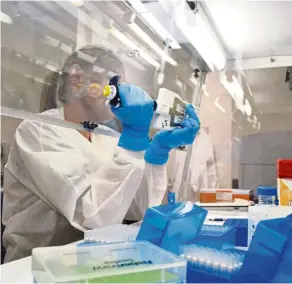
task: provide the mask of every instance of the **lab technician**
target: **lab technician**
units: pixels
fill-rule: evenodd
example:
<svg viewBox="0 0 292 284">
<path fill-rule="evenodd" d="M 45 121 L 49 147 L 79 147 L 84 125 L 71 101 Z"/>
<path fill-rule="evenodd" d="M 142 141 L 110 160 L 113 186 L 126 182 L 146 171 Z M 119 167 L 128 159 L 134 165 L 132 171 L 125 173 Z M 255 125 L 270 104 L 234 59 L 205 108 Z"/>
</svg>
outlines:
<svg viewBox="0 0 292 284">
<path fill-rule="evenodd" d="M 122 83 L 118 87 L 123 107 L 115 108 L 106 108 L 101 94 L 102 88 L 114 73 L 124 74 L 122 62 L 108 51 L 94 46 L 88 46 L 76 52 L 67 59 L 62 69 L 48 86 L 56 85 L 56 90 L 47 101 L 54 107 L 40 114 L 59 119 L 78 123 L 85 120 L 93 120 L 113 128 L 118 128 L 117 118 L 122 124 L 121 136 L 117 142 L 110 137 L 55 126 L 37 121 L 25 121 L 18 127 L 5 170 L 4 183 L 4 205 L 3 222 L 6 227 L 3 238 L 6 251 L 5 262 L 11 261 L 30 255 L 33 247 L 62 245 L 82 239 L 84 230 L 121 223 L 124 218 L 138 220 L 142 218 L 147 207 L 160 204 L 166 189 L 166 171 L 165 166 L 170 150 L 179 146 L 193 143 L 200 126 L 199 120 L 192 106 L 187 107 L 188 116 L 179 128 L 172 131 L 161 131 L 156 134 L 150 144 L 148 135 L 153 114 L 153 101 L 147 93 L 135 85 Z"/>
</svg>

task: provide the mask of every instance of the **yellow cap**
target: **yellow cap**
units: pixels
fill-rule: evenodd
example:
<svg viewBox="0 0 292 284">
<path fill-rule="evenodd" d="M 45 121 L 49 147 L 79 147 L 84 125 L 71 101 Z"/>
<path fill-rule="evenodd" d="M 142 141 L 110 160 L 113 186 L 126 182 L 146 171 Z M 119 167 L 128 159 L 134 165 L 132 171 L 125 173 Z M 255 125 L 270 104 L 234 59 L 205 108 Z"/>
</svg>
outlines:
<svg viewBox="0 0 292 284">
<path fill-rule="evenodd" d="M 111 87 L 108 85 L 107 85 L 103 87 L 103 92 L 102 93 L 104 97 L 108 97 L 111 93 Z"/>
</svg>

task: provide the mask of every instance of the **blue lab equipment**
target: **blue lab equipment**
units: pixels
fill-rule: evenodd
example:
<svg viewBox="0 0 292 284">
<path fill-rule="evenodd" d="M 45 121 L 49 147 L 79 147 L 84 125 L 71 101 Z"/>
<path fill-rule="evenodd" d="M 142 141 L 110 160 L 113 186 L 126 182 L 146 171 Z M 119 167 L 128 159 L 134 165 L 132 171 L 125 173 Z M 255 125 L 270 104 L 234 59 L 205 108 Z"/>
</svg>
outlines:
<svg viewBox="0 0 292 284">
<path fill-rule="evenodd" d="M 170 150 L 178 147 L 187 145 L 192 144 L 200 128 L 200 121 L 192 105 L 188 104 L 186 107 L 186 114 L 188 115 L 179 126 L 182 126 L 171 130 L 162 130 L 157 133 L 153 138 L 145 154 L 145 159 L 148 163 L 157 165 L 161 165 L 167 162 Z"/>
<path fill-rule="evenodd" d="M 276 204 L 277 196 L 277 188 L 275 187 L 267 187 L 261 186 L 257 188 L 258 202 L 259 205 L 274 205 Z"/>
<path fill-rule="evenodd" d="M 202 226 L 208 211 L 187 201 L 188 202 L 176 203 L 172 203 L 149 208 L 146 212 L 144 219 L 137 237 L 137 240 L 146 240 L 158 246 L 179 255 L 181 246 L 193 243 Z"/>
<path fill-rule="evenodd" d="M 141 88 L 131 84 L 122 83 L 118 85 L 118 90 L 122 105 L 122 106 L 117 108 L 112 106 L 111 109 L 117 118 L 121 121 L 123 126 L 123 130 L 120 137 L 118 145 L 123 148 L 133 151 L 139 151 L 146 150 L 149 145 L 149 139 L 148 134 L 150 129 L 150 125 L 153 115 L 154 100 L 144 91 Z"/>
<path fill-rule="evenodd" d="M 235 246 L 243 247 L 247 247 L 248 245 L 248 220 L 247 218 L 245 219 L 227 219 L 224 225 L 234 227 L 236 231 L 235 244 Z"/>
<path fill-rule="evenodd" d="M 283 253 L 282 252 L 282 257 L 281 261 L 278 266 L 273 282 L 276 283 L 292 283 L 292 235 L 291 233 L 290 238 L 290 239 L 287 243 Z M 290 228 L 291 230 L 292 222 L 292 218 L 290 218 Z"/>
<path fill-rule="evenodd" d="M 171 203 L 175 203 L 176 199 L 176 196 L 174 192 L 168 192 L 168 203 L 170 204 Z"/>
<path fill-rule="evenodd" d="M 292 214 L 284 218 L 274 219 L 261 221 L 258 225 L 248 250 L 241 270 L 237 278 L 233 279 L 234 282 L 249 282 L 253 283 L 260 282 L 269 283 L 274 282 L 278 283 L 281 282 L 292 283 L 292 271 L 291 267 L 292 255 Z"/>
<path fill-rule="evenodd" d="M 235 235 L 236 231 L 234 227 L 229 226 L 205 225 L 204 225 L 194 241 L 195 244 L 198 245 L 206 246 L 210 248 L 223 249 L 234 248 L 235 246 Z"/>
</svg>

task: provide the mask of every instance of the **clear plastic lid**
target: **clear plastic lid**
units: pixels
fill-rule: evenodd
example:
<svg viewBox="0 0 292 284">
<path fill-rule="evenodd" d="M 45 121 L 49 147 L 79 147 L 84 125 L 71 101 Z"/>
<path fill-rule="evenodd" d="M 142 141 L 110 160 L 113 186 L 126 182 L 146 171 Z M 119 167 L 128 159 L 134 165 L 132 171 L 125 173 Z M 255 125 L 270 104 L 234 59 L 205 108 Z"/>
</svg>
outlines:
<svg viewBox="0 0 292 284">
<path fill-rule="evenodd" d="M 186 261 L 147 242 L 131 242 L 78 247 L 74 246 L 39 248 L 33 249 L 32 258 L 32 271 L 35 278 L 39 283 L 48 282 L 68 282 L 87 281 L 96 283 L 107 282 L 115 282 L 119 283 L 124 282 L 135 282 L 139 279 L 147 283 L 155 283 L 164 281 L 160 278 L 165 276 L 165 280 L 176 283 L 185 281 L 186 271 Z M 164 275 L 160 272 L 164 270 Z"/>
</svg>

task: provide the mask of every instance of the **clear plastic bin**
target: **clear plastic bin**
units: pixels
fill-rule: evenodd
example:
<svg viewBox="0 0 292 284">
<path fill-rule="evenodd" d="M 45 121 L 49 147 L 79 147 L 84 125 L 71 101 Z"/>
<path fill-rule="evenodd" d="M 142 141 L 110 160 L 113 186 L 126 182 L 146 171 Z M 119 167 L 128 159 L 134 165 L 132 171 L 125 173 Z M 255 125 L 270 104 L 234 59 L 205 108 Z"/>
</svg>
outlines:
<svg viewBox="0 0 292 284">
<path fill-rule="evenodd" d="M 140 242 L 131 242 L 110 244 L 106 244 L 95 246 L 82 246 L 80 247 L 74 246 L 39 248 L 33 249 L 32 256 L 32 272 L 36 283 L 137 283 L 185 283 L 186 279 L 186 261 L 181 258 L 174 255 L 147 242 L 142 241 Z"/>
</svg>

